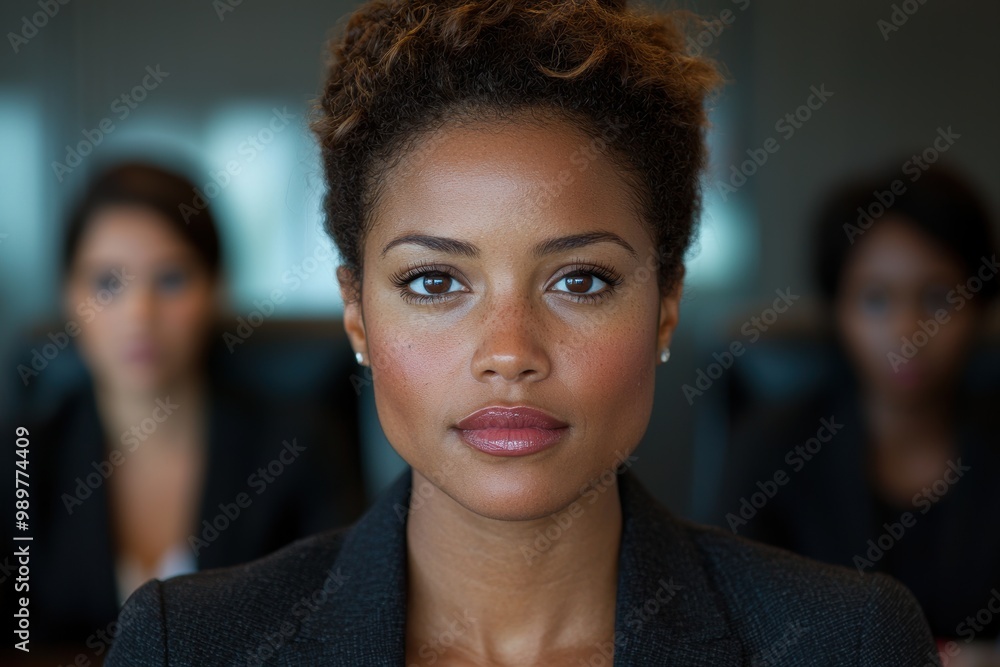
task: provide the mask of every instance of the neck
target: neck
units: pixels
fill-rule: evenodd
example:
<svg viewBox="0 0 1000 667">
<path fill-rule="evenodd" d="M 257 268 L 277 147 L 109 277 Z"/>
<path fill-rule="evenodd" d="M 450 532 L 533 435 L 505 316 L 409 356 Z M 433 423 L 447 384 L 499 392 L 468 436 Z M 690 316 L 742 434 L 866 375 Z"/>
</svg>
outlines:
<svg viewBox="0 0 1000 667">
<path fill-rule="evenodd" d="M 408 517 L 407 529 L 408 557 L 408 648 L 415 652 L 449 632 L 456 639 L 447 651 L 488 659 L 489 664 L 543 664 L 559 653 L 571 654 L 605 639 L 613 639 L 622 520 L 618 484 L 604 488 L 593 504 L 577 501 L 552 516 L 526 521 L 505 521 L 486 518 L 469 511 L 437 487 Z M 414 469 L 413 489 L 433 484 Z"/>
<path fill-rule="evenodd" d="M 905 399 L 877 393 L 870 393 L 864 397 L 863 405 L 870 431 L 876 443 L 888 448 L 902 447 L 911 448 L 935 444 L 943 446 L 948 442 L 955 423 L 955 402 L 953 393 L 945 391 L 913 399 Z"/>
<path fill-rule="evenodd" d="M 95 395 L 99 413 L 107 434 L 109 445 L 114 448 L 122 448 L 125 444 L 136 440 L 156 446 L 173 442 L 192 442 L 191 433 L 197 433 L 201 429 L 207 390 L 202 375 L 192 374 L 152 391 L 138 392 L 101 384 L 95 385 Z"/>
</svg>

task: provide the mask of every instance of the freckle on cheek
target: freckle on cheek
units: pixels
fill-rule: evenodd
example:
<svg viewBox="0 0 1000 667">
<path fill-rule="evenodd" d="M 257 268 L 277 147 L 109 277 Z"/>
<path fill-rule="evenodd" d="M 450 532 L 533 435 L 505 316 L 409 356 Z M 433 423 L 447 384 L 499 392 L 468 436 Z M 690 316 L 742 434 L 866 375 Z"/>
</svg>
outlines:
<svg viewBox="0 0 1000 667">
<path fill-rule="evenodd" d="M 605 388 L 610 387 L 635 388 L 638 377 L 648 374 L 651 361 L 644 359 L 645 346 L 640 341 L 621 336 L 611 336 L 607 339 L 612 342 L 590 348 L 582 367 L 588 370 L 587 375 L 594 382 Z"/>
</svg>

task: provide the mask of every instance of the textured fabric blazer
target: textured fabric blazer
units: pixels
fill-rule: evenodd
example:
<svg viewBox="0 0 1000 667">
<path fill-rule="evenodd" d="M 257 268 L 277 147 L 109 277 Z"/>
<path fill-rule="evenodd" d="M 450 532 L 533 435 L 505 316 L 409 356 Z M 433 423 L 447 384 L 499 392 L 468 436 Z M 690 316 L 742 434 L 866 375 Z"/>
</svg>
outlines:
<svg viewBox="0 0 1000 667">
<path fill-rule="evenodd" d="M 643 486 L 628 469 L 618 475 L 623 514 L 613 665 L 706 667 L 771 665 L 905 667 L 941 665 L 924 617 L 908 589 L 884 574 L 866 574 L 819 563 L 712 528 L 693 524 L 673 516 Z M 406 519 L 412 481 L 408 468 L 353 526 L 308 537 L 250 564 L 146 583 L 128 600 L 119 617 L 120 632 L 109 654 L 107 665 L 286 665 L 403 666 L 405 662 L 406 580 Z"/>
</svg>

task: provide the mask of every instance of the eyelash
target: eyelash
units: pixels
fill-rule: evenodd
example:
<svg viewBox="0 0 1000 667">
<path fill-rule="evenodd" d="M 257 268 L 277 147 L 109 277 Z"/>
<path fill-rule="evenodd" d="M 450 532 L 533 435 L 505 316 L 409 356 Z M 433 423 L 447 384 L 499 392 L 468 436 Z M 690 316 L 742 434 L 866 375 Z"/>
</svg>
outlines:
<svg viewBox="0 0 1000 667">
<path fill-rule="evenodd" d="M 442 301 L 450 297 L 450 293 L 439 295 L 429 295 L 415 294 L 408 289 L 408 285 L 415 279 L 427 275 L 440 275 L 458 279 L 447 266 L 436 264 L 414 264 L 391 276 L 391 281 L 398 289 L 403 299 L 410 303 L 424 304 Z M 581 303 L 596 303 L 610 296 L 623 281 L 614 269 L 600 262 L 585 262 L 577 258 L 570 269 L 558 278 L 557 282 L 565 278 L 583 275 L 594 275 L 607 284 L 601 292 L 589 295 L 565 293 Z"/>
</svg>

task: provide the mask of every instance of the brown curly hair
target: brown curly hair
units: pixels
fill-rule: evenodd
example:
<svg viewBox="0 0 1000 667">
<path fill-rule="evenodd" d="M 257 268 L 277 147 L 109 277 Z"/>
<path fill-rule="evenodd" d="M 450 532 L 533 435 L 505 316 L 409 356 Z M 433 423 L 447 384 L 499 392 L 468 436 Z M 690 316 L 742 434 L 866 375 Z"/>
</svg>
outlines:
<svg viewBox="0 0 1000 667">
<path fill-rule="evenodd" d="M 627 8 L 624 0 L 370 0 L 350 15 L 342 35 L 330 40 L 327 78 L 311 124 L 320 146 L 328 189 L 324 202 L 326 229 L 336 244 L 355 291 L 362 284 L 362 244 L 387 175 L 417 139 L 449 123 L 510 117 L 514 111 L 546 111 L 572 123 L 596 141 L 609 121 L 620 129 L 612 143 L 597 140 L 604 154 L 620 166 L 657 246 L 658 287 L 670 290 L 682 274 L 683 261 L 701 205 L 699 178 L 707 160 L 704 133 L 708 123 L 704 103 L 723 78 L 712 61 L 686 53 L 686 27 L 701 21 L 689 12 Z"/>
</svg>

